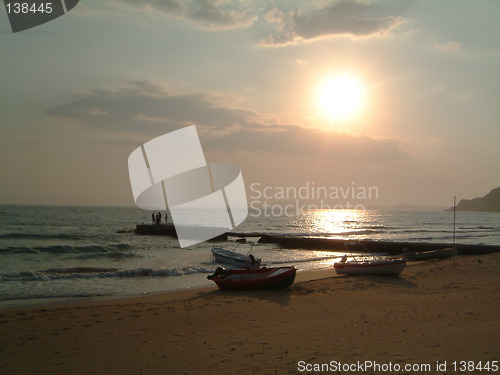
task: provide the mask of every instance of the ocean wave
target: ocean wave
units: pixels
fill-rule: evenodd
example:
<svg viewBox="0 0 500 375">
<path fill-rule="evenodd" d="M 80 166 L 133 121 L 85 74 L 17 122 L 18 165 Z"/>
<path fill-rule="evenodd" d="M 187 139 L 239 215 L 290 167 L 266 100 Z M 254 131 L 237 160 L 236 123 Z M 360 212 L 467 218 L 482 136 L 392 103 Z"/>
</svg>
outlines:
<svg viewBox="0 0 500 375">
<path fill-rule="evenodd" d="M 448 234 L 452 234 L 454 229 L 400 229 L 388 227 L 376 227 L 380 229 L 374 229 L 375 227 L 366 227 L 363 229 L 341 232 L 325 232 L 303 233 L 274 233 L 273 235 L 281 236 L 285 237 L 304 238 L 316 237 L 343 236 L 384 234 L 388 233 L 393 234 L 400 234 L 405 236 L 409 234 L 429 234 L 431 238 L 439 238 L 439 235 Z M 469 233 L 472 234 L 479 233 L 489 235 L 486 233 L 498 231 L 494 227 L 476 227 L 474 228 L 469 228 L 461 232 L 466 237 Z M 432 236 L 433 234 L 438 236 Z"/>
<path fill-rule="evenodd" d="M 433 236 L 417 237 L 413 237 L 409 239 L 404 239 L 402 240 L 421 241 L 431 242 L 434 241 L 446 241 L 448 242 L 453 238 L 448 235 L 445 236 Z M 467 241 L 476 238 L 480 238 L 489 237 L 489 235 L 484 233 L 482 233 L 482 234 L 478 232 L 479 233 L 469 234 L 466 233 L 462 234 L 457 234 L 454 238 L 458 241 L 463 240 Z"/>
<path fill-rule="evenodd" d="M 390 230 L 397 229 L 396 227 L 388 226 L 379 225 L 375 225 L 373 226 L 366 226 L 362 227 L 365 229 L 380 230 Z"/>
<path fill-rule="evenodd" d="M 83 240 L 84 236 L 73 234 L 61 233 L 49 234 L 27 233 L 5 233 L 0 235 L 0 239 L 32 239 L 41 240 L 50 239 L 73 240 Z"/>
<path fill-rule="evenodd" d="M 404 229 L 387 226 L 368 226 L 363 228 L 334 232 L 272 232 L 262 233 L 262 235 L 276 236 L 296 238 L 326 237 L 337 236 L 375 235 L 391 233 L 392 234 L 401 234 L 403 235 L 415 233 L 427 233 L 431 234 L 438 233 L 436 234 L 445 233 L 453 233 L 453 229 Z M 256 233 L 237 233 L 242 237 L 253 237 Z M 474 232 L 474 230 L 469 230 L 465 233 Z M 478 230 L 478 232 L 484 232 L 484 230 Z"/>
<path fill-rule="evenodd" d="M 294 232 L 290 232 L 280 233 L 279 232 L 267 233 L 266 234 L 273 236 L 289 237 L 294 238 L 303 238 L 320 237 L 343 236 L 364 235 L 384 233 L 387 231 L 383 231 L 371 229 L 360 229 L 358 230 L 353 230 L 341 232 L 300 232 L 298 233 Z M 243 233 L 241 237 L 246 237 Z"/>
<path fill-rule="evenodd" d="M 45 270 L 32 272 L 26 271 L 2 274 L 0 276 L 0 280 L 5 281 L 44 281 L 70 279 L 84 279 L 107 278 L 122 278 L 161 277 L 180 276 L 198 273 L 212 273 L 214 268 L 198 267 L 192 267 L 150 268 L 124 269 L 111 268 L 89 267 L 69 267 L 67 268 L 52 268 Z"/>
<path fill-rule="evenodd" d="M 42 246 L 35 246 L 31 247 L 21 246 L 13 246 L 0 248 L 0 254 L 14 254 L 37 253 L 66 254 L 74 254 L 89 253 L 100 254 L 113 253 L 117 251 L 131 250 L 131 245 L 123 243 L 112 245 L 84 245 L 80 246 L 64 245 Z"/>
<path fill-rule="evenodd" d="M 143 256 L 141 255 L 130 252 L 109 252 L 107 253 L 101 253 L 87 254 L 75 256 L 74 259 L 84 260 L 97 259 L 112 259 L 117 260 L 121 259 L 138 258 L 143 258 Z"/>
<path fill-rule="evenodd" d="M 17 247 L 12 247 L 0 248 L 0 254 L 26 254 L 39 253 L 39 252 L 31 248 L 19 246 Z"/>
<path fill-rule="evenodd" d="M 458 229 L 459 231 L 474 232 L 496 232 L 500 230 L 500 228 L 499 227 L 487 226 L 473 226 L 469 227 L 459 227 Z"/>
</svg>

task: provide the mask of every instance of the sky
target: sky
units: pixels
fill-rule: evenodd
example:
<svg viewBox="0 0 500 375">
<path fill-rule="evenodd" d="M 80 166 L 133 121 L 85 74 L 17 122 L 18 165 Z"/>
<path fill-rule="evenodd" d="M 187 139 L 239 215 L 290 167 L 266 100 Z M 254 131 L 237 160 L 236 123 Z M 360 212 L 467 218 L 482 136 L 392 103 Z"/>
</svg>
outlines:
<svg viewBox="0 0 500 375">
<path fill-rule="evenodd" d="M 249 196 L 253 188 L 317 186 L 329 188 L 377 188 L 377 195 L 365 202 L 374 206 L 413 205 L 450 207 L 456 194 L 457 199 L 481 197 L 500 184 L 500 73 L 500 2 L 485 0 L 396 1 L 342 0 L 338 1 L 114 0 L 106 1 L 82 0 L 72 11 L 50 22 L 22 32 L 12 33 L 5 8 L 0 11 L 0 204 L 99 205 L 133 206 L 134 202 L 130 186 L 127 159 L 132 151 L 150 139 L 195 123 L 208 162 L 231 162 L 240 166 Z M 339 77 L 355 82 L 355 94 L 351 85 L 336 85 L 337 93 L 323 94 L 327 82 L 338 82 Z M 339 104 L 346 113 L 337 115 L 334 107 Z"/>
</svg>

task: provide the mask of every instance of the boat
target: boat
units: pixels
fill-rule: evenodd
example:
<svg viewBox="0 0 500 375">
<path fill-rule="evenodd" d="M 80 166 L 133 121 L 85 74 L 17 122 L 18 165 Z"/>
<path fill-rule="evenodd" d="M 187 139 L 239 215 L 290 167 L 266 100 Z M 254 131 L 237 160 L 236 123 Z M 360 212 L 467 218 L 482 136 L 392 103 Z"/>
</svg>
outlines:
<svg viewBox="0 0 500 375">
<path fill-rule="evenodd" d="M 405 268 L 407 260 L 403 258 L 387 259 L 371 259 L 353 260 L 347 261 L 346 255 L 341 261 L 334 263 L 335 270 L 338 275 L 345 274 L 378 274 L 399 275 Z"/>
<path fill-rule="evenodd" d="M 253 269 L 260 268 L 261 264 L 261 258 L 256 258 L 251 254 L 245 255 L 237 252 L 233 250 L 226 249 L 219 246 L 212 246 L 211 250 L 214 257 L 217 262 L 225 264 L 233 265 L 244 268 Z"/>
<path fill-rule="evenodd" d="M 404 257 L 386 258 L 382 258 L 371 254 L 370 257 L 358 258 L 353 257 L 353 259 L 348 261 L 348 256 L 344 255 L 340 261 L 334 263 L 334 269 L 338 275 L 345 274 L 367 274 L 365 275 L 374 274 L 399 275 L 405 268 L 407 261 Z M 345 249 L 349 251 L 350 246 L 360 245 L 366 252 L 371 253 L 369 249 L 360 241 L 344 242 Z"/>
<path fill-rule="evenodd" d="M 444 259 L 449 258 L 456 255 L 457 251 L 456 247 L 451 247 L 453 248 L 448 248 L 440 249 L 425 251 L 411 251 L 407 249 L 403 249 L 403 256 L 408 260 L 425 260 L 440 259 Z"/>
<path fill-rule="evenodd" d="M 218 267 L 213 275 L 206 276 L 207 278 L 215 282 L 220 290 L 250 290 L 273 289 L 283 289 L 288 287 L 293 284 L 296 274 L 296 268 L 292 266 L 283 267 L 251 269 L 232 269 L 228 270 Z"/>
</svg>

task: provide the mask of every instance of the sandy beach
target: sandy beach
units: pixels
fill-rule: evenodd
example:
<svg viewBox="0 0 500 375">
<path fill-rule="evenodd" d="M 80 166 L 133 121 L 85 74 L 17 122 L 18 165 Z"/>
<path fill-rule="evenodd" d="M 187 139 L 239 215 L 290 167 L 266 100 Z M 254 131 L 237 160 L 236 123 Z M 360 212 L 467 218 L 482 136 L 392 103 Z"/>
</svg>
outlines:
<svg viewBox="0 0 500 375">
<path fill-rule="evenodd" d="M 476 256 L 460 256 L 452 259 L 412 264 L 407 267 L 400 277 L 367 276 L 359 277 L 333 277 L 334 271 L 300 274 L 295 284 L 287 290 L 251 292 L 222 292 L 212 288 L 166 293 L 142 297 L 0 311 L 0 366 L 2 374 L 286 374 L 321 372 L 340 373 L 402 373 L 409 374 L 432 373 L 480 373 L 460 371 L 460 361 L 490 362 L 500 360 L 500 253 Z M 365 360 L 382 367 L 357 367 L 356 371 L 346 371 L 342 365 L 366 365 Z M 416 366 L 430 365 L 430 371 L 416 371 Z"/>
</svg>

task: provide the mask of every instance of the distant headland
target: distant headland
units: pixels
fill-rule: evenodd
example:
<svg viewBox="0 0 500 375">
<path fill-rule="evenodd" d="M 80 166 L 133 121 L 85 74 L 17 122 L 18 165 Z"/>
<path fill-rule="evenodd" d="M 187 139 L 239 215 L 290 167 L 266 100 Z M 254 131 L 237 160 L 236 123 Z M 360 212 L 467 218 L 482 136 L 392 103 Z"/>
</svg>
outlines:
<svg viewBox="0 0 500 375">
<path fill-rule="evenodd" d="M 469 199 L 462 199 L 456 206 L 456 211 L 471 211 L 494 212 L 500 212 L 500 187 L 492 189 L 489 193 L 482 197 L 468 200 Z M 453 206 L 446 210 L 450 211 L 453 210 Z"/>
</svg>

